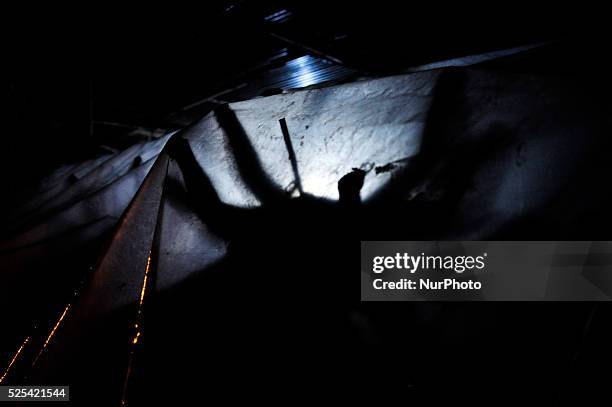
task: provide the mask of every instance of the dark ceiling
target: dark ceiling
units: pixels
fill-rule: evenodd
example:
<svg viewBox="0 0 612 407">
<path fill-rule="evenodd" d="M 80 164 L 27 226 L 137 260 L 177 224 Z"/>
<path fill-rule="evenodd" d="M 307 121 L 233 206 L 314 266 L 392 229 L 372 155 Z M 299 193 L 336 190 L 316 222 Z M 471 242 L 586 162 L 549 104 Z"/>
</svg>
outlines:
<svg viewBox="0 0 612 407">
<path fill-rule="evenodd" d="M 545 7 L 537 10 L 532 5 L 513 2 L 496 2 L 487 7 L 423 2 L 378 1 L 374 2 L 233 0 L 201 2 L 197 8 L 106 6 L 77 11 L 73 7 L 31 10 L 31 4 L 7 14 L 14 22 L 2 28 L 7 45 L 7 73 L 3 74 L 2 96 L 6 109 L 4 146 L 18 160 L 4 160 L 2 170 L 18 167 L 21 176 L 39 176 L 41 170 L 65 161 L 82 159 L 97 152 L 101 144 L 121 149 L 140 137 L 183 126 L 203 114 L 215 103 L 239 100 L 301 87 L 346 81 L 362 76 L 376 76 L 397 73 L 419 64 L 558 38 L 568 33 L 567 25 Z"/>
</svg>

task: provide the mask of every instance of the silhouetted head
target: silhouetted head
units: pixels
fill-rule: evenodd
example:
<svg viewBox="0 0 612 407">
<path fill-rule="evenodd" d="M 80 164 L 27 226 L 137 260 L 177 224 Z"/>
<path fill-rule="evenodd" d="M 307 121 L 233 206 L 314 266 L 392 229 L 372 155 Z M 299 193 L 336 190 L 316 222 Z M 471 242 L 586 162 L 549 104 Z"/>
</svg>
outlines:
<svg viewBox="0 0 612 407">
<path fill-rule="evenodd" d="M 352 172 L 345 175 L 340 179 L 338 183 L 339 199 L 340 203 L 347 204 L 358 204 L 361 202 L 360 193 L 362 187 L 363 187 L 366 171 L 357 168 L 353 168 Z"/>
</svg>

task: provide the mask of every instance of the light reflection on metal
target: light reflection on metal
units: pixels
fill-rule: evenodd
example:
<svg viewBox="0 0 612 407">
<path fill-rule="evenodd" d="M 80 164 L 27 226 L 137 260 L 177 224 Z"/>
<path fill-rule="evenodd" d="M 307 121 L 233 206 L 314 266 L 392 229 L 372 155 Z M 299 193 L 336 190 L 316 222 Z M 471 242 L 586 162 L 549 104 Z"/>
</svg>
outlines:
<svg viewBox="0 0 612 407">
<path fill-rule="evenodd" d="M 55 334 L 68 312 L 71 307 L 71 306 L 70 302 L 65 308 L 63 312 L 59 318 L 51 331 L 46 339 L 44 344 L 40 351 L 39 352 L 32 365 L 33 366 L 35 366 L 40 357 L 41 356 Z"/>
<path fill-rule="evenodd" d="M 264 18 L 265 21 L 272 23 L 283 23 L 289 20 L 293 15 L 291 12 L 285 9 L 283 9 L 269 15 L 265 17 Z"/>
<path fill-rule="evenodd" d="M 323 81 L 322 73 L 325 71 L 325 61 L 314 58 L 307 55 L 291 61 L 286 64 L 287 67 L 295 71 L 295 75 L 292 75 L 294 79 L 294 87 L 299 88 L 305 87 L 319 83 Z M 324 66 L 317 66 L 322 62 Z"/>
<path fill-rule="evenodd" d="M 26 344 L 30 341 L 30 336 L 28 336 L 22 343 L 21 345 L 11 360 L 9 364 L 0 378 L 0 383 L 2 383 L 5 379 L 15 362 L 18 358 Z"/>
<path fill-rule="evenodd" d="M 128 383 L 131 373 L 134 355 L 137 343 L 141 335 L 142 317 L 142 308 L 146 291 L 147 284 L 151 261 L 151 252 L 149 252 L 142 285 L 136 318 L 136 322 L 134 324 L 135 333 L 131 342 L 132 346 L 130 351 L 126 373 L 124 381 L 121 403 L 121 406 L 125 406 L 127 393 Z"/>
</svg>

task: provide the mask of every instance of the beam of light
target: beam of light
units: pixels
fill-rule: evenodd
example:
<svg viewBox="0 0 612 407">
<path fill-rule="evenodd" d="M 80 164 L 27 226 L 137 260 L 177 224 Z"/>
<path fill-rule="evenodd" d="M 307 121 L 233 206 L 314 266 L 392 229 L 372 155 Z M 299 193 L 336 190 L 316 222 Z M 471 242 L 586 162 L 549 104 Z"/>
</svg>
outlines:
<svg viewBox="0 0 612 407">
<path fill-rule="evenodd" d="M 51 331 L 47 337 L 45 341 L 43 346 L 39 352 L 32 365 L 33 366 L 35 366 L 40 357 L 43 353 L 54 336 L 57 330 L 65 318 L 71 306 L 70 302 L 65 308 L 63 312 L 59 318 Z"/>
<path fill-rule="evenodd" d="M 13 365 L 18 358 L 26 344 L 30 341 L 30 336 L 28 336 L 22 343 L 21 345 L 11 360 L 9 364 L 3 373 L 2 377 L 0 377 L 0 383 L 2 383 L 5 379 Z"/>
<path fill-rule="evenodd" d="M 142 319 L 142 308 L 146 291 L 147 284 L 151 261 L 151 252 L 149 252 L 141 290 L 136 318 L 134 325 L 135 333 L 131 341 L 132 346 L 130 352 L 128 360 L 128 364 L 124 382 L 121 402 L 121 406 L 125 406 L 127 393 L 128 383 L 131 374 L 134 355 L 137 343 L 141 335 Z"/>
</svg>

